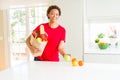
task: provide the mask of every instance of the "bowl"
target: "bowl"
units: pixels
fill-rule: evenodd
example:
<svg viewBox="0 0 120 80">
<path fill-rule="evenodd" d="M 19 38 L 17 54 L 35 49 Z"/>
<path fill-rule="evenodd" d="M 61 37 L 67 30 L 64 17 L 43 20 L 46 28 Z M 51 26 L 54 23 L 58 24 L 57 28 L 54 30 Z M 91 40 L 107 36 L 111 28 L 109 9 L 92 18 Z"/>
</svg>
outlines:
<svg viewBox="0 0 120 80">
<path fill-rule="evenodd" d="M 106 43 L 101 42 L 103 43 L 98 43 L 98 47 L 101 49 L 106 49 L 110 46 L 108 45 L 110 44 Z"/>
</svg>

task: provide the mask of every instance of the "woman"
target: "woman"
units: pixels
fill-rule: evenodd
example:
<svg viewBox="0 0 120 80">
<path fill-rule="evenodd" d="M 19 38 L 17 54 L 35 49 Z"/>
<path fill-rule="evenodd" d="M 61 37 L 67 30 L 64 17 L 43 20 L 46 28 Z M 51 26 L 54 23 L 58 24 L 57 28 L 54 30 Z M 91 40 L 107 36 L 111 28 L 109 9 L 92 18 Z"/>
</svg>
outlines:
<svg viewBox="0 0 120 80">
<path fill-rule="evenodd" d="M 48 23 L 44 23 L 37 26 L 33 31 L 37 31 L 39 30 L 41 25 L 45 26 L 44 27 L 44 29 L 48 36 L 48 41 L 46 46 L 41 56 L 38 56 L 33 59 L 36 61 L 59 61 L 59 56 L 58 52 L 59 53 L 64 57 L 64 55 L 69 55 L 70 57 L 70 54 L 66 54 L 65 49 L 64 51 L 64 47 L 66 32 L 65 28 L 64 28 L 60 25 L 57 23 L 57 21 L 59 18 L 61 14 L 61 11 L 59 7 L 55 5 L 51 5 L 47 10 L 47 16 L 49 20 L 49 21 Z M 39 50 L 40 52 L 40 50 L 34 47 L 30 44 L 30 36 L 26 39 L 26 43 L 29 48 L 31 51 L 32 52 L 37 53 Z"/>
</svg>

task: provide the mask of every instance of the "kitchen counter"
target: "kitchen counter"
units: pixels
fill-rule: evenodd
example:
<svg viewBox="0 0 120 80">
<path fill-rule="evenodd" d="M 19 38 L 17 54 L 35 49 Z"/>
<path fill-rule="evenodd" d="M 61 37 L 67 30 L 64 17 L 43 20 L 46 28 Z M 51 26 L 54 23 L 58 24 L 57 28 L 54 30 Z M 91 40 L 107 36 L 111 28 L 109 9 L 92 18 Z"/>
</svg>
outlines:
<svg viewBox="0 0 120 80">
<path fill-rule="evenodd" d="M 73 67 L 71 64 L 71 62 L 54 62 L 38 61 L 30 61 L 32 62 L 27 62 L 22 64 L 0 72 L 0 80 L 114 80 L 114 79 L 116 80 L 120 80 L 120 64 L 107 64 L 91 63 L 86 63 L 82 66 L 77 66 Z"/>
</svg>

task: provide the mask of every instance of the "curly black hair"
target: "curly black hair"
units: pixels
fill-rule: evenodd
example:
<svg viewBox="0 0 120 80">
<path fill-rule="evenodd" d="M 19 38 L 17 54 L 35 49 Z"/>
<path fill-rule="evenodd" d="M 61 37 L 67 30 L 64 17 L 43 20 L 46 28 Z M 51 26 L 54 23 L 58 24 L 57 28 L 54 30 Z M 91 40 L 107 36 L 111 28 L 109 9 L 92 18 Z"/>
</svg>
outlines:
<svg viewBox="0 0 120 80">
<path fill-rule="evenodd" d="M 48 19 L 49 19 L 48 15 L 52 9 L 57 9 L 59 12 L 59 17 L 61 14 L 61 9 L 56 5 L 52 5 L 48 7 L 47 11 L 47 15 Z"/>
</svg>

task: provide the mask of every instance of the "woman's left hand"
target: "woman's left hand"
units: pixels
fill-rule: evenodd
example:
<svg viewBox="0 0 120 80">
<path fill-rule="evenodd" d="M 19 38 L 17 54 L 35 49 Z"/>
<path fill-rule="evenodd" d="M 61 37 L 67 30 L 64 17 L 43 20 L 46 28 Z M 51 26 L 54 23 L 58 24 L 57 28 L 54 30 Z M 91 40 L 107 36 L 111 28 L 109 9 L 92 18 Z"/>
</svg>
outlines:
<svg viewBox="0 0 120 80">
<path fill-rule="evenodd" d="M 63 55 L 67 55 L 71 57 L 71 54 L 65 54 Z"/>
</svg>

